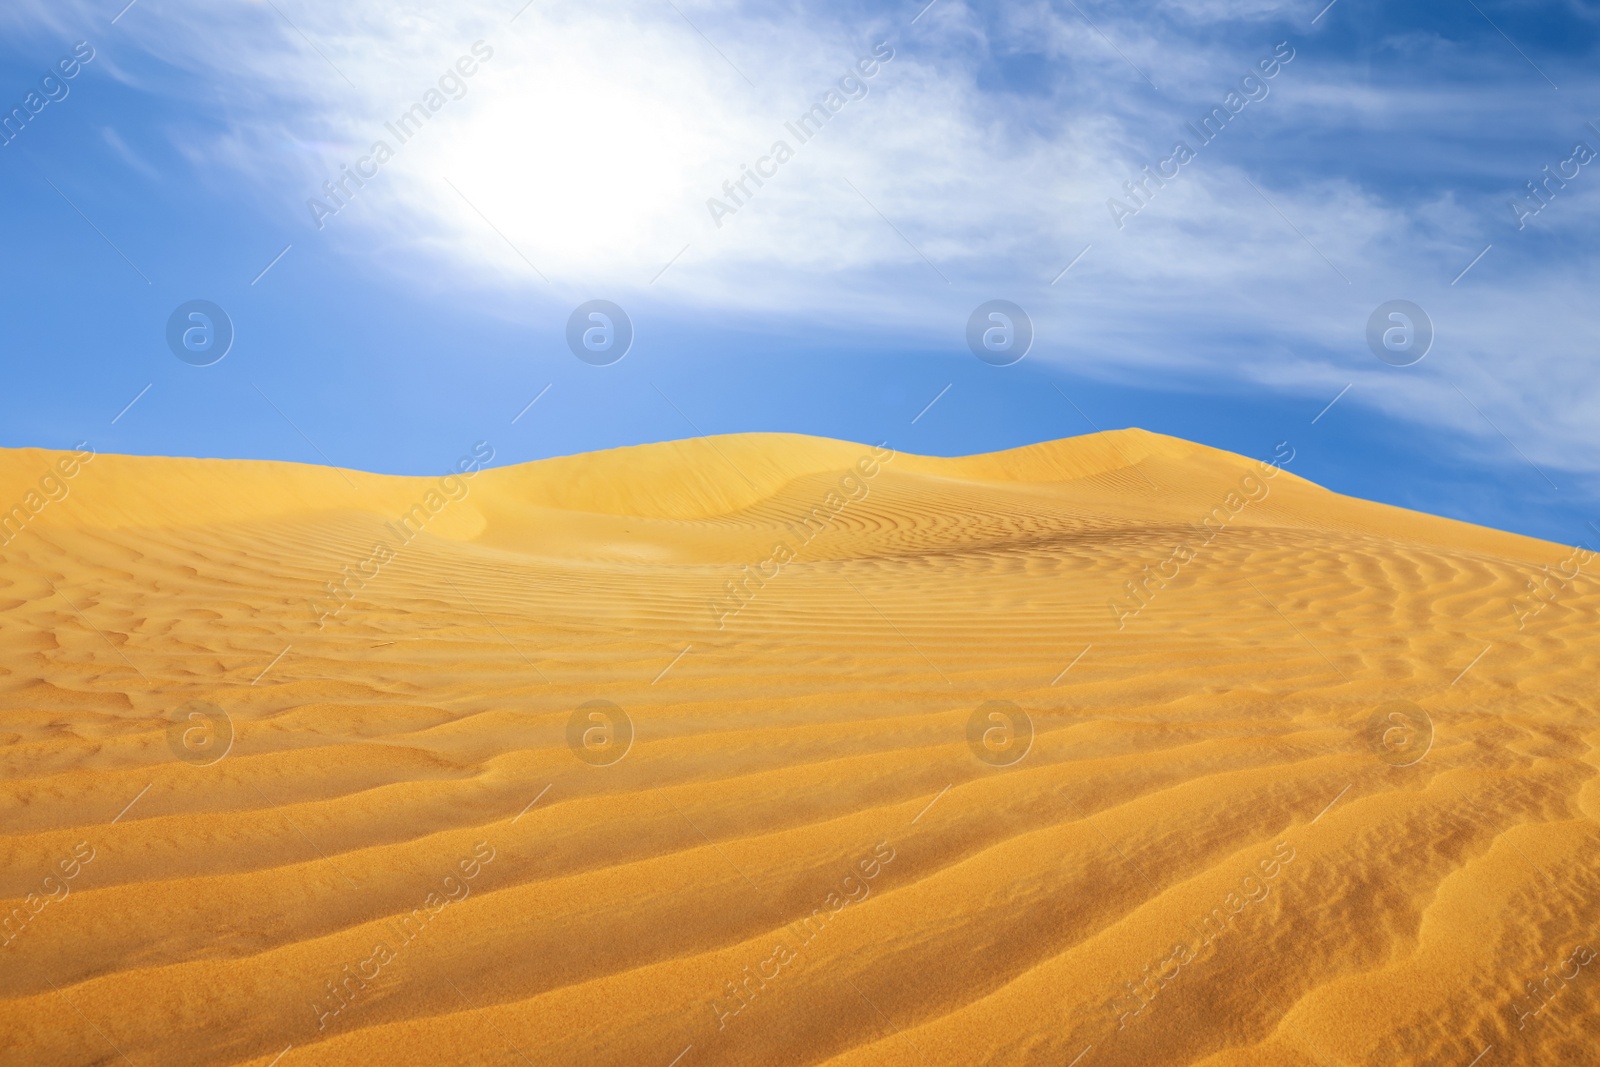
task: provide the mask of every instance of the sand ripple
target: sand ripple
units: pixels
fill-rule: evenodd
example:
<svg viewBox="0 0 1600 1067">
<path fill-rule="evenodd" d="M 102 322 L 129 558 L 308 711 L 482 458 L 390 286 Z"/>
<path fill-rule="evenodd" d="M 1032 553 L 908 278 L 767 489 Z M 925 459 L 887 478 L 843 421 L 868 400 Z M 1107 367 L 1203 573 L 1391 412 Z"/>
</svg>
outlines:
<svg viewBox="0 0 1600 1067">
<path fill-rule="evenodd" d="M 1341 497 L 1253 461 L 1136 430 L 945 461 L 808 438 L 761 434 L 651 446 L 482 472 L 408 540 L 393 525 L 440 483 L 274 464 L 98 456 L 0 552 L 0 896 L 10 917 L 0 935 L 0 1064 L 547 1064 L 1112 1065 L 1577 1064 L 1597 1061 L 1600 950 L 1600 726 L 1594 585 L 1583 575 L 1520 627 L 1513 604 L 1565 548 Z M 987 701 L 1011 701 L 1032 723 L 1024 755 L 975 758 L 968 722 Z M 1391 701 L 1411 701 L 1433 723 L 1414 762 L 1374 748 L 1367 720 Z M 20 498 L 55 453 L 0 451 L 0 499 Z M 1207 533 L 1201 524 L 1250 476 L 1266 490 Z"/>
</svg>

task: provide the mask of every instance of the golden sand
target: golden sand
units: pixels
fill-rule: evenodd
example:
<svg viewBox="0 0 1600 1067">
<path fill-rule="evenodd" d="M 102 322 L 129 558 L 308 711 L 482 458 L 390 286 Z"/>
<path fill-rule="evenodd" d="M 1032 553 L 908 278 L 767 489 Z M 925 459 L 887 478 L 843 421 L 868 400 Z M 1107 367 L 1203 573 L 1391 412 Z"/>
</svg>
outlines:
<svg viewBox="0 0 1600 1067">
<path fill-rule="evenodd" d="M 744 435 L 623 449 L 442 479 L 389 477 L 277 463 L 0 451 L 0 509 L 14 505 L 0 572 L 1 846 L 0 1063 L 33 1065 L 342 1064 L 1176 1065 L 1571 1064 L 1600 1062 L 1600 890 L 1596 610 L 1590 560 L 1559 546 L 1335 495 L 1295 476 L 1292 445 L 1258 461 L 1133 429 L 954 460 L 789 435 Z"/>
</svg>

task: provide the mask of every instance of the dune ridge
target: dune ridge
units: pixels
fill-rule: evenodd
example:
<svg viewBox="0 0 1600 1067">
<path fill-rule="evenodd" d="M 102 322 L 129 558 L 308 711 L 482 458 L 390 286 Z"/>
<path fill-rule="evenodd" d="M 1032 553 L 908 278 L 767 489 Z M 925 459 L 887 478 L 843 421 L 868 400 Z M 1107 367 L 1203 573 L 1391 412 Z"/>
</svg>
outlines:
<svg viewBox="0 0 1600 1067">
<path fill-rule="evenodd" d="M 451 473 L 413 479 L 285 463 L 94 455 L 65 477 L 62 452 L 0 449 L 0 505 L 26 511 L 0 538 L 0 856 L 0 1064 L 784 1064 L 1317 1065 L 1372 1063 L 1593 1063 L 1600 980 L 1581 949 L 1600 949 L 1596 597 L 1587 570 L 1533 616 L 1516 612 L 1530 582 L 1572 549 L 1338 495 L 1296 476 L 1289 442 L 1248 458 L 1140 430 L 1120 431 L 950 459 L 783 433 L 699 438 L 502 467 L 468 449 Z M 1397 700 L 1428 716 L 1427 747 L 1396 754 L 1385 727 L 1420 745 L 1417 723 L 1370 721 Z M 986 707 L 1019 708 L 994 746 Z"/>
</svg>

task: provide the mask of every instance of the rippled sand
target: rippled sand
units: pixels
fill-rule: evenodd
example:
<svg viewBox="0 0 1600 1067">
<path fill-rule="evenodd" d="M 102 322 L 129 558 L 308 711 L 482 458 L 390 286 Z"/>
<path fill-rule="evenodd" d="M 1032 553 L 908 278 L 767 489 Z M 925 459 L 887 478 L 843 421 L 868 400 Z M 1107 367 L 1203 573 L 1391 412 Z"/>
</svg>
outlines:
<svg viewBox="0 0 1600 1067">
<path fill-rule="evenodd" d="M 0 550 L 0 892 L 9 914 L 0 946 L 0 1061 L 9 1064 L 522 1064 L 1137 1065 L 1574 1064 L 1600 1062 L 1600 898 L 1596 598 L 1587 574 L 1528 593 L 1571 549 L 1338 496 L 1264 463 L 1132 429 L 965 459 L 931 459 L 787 434 L 722 437 L 545 461 L 444 483 L 283 464 L 97 456 L 31 499 L 59 453 L 0 451 L 0 507 L 23 506 L 22 531 Z"/>
</svg>

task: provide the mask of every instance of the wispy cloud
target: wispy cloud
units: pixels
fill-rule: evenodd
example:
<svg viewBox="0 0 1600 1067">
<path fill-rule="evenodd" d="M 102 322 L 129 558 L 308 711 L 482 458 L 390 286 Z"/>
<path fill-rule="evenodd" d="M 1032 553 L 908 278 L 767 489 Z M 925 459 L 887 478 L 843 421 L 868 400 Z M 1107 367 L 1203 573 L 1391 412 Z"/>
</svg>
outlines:
<svg viewBox="0 0 1600 1067">
<path fill-rule="evenodd" d="M 1589 357 L 1599 165 L 1583 174 L 1529 233 L 1516 231 L 1504 203 L 1530 178 L 1587 134 L 1573 105 L 1596 81 L 1581 64 L 1543 57 L 1567 91 L 1558 102 L 1495 32 L 1478 23 L 1383 23 L 1371 10 L 1337 6 L 1311 27 L 1319 5 L 1173 0 L 1136 12 L 1105 4 L 938 5 L 912 25 L 921 4 L 876 8 L 586 4 L 391 3 L 138 7 L 106 34 L 107 69 L 151 92 L 192 93 L 196 79 L 220 91 L 187 103 L 209 111 L 216 125 L 184 145 L 195 167 L 218 172 L 292 240 L 388 246 L 395 271 L 420 277 L 441 270 L 494 291 L 556 294 L 643 291 L 728 314 L 828 318 L 932 346 L 954 337 L 962 317 L 950 303 L 1004 296 L 1026 305 L 1039 325 L 1036 355 L 1106 378 L 1228 379 L 1321 396 L 1356 379 L 1349 401 L 1499 442 L 1452 386 L 1474 387 L 1502 430 L 1541 464 L 1596 471 L 1595 385 L 1577 370 Z M 1378 363 L 1364 347 L 1366 315 L 1396 296 L 1420 302 L 1437 321 L 1436 350 L 1408 374 Z M 480 39 L 494 54 L 403 149 L 385 126 L 418 101 Z M 1186 125 L 1216 107 L 1283 40 L 1296 55 L 1203 151 Z M 1183 140 L 1200 154 L 1119 229 L 1106 203 Z M 382 141 L 399 151 L 320 232 L 307 202 Z M 894 55 L 803 145 L 789 127 L 883 41 Z M 77 33 L 106 20 L 97 7 L 28 0 L 0 21 Z M 794 153 L 720 224 L 707 204 L 781 142 Z M 1448 284 L 1491 241 L 1497 246 L 1457 287 Z M 1090 243 L 1093 251 L 1055 288 L 1060 266 Z M 164 83 L 138 52 L 184 73 Z M 1340 32 L 1360 47 L 1323 47 Z"/>
</svg>

